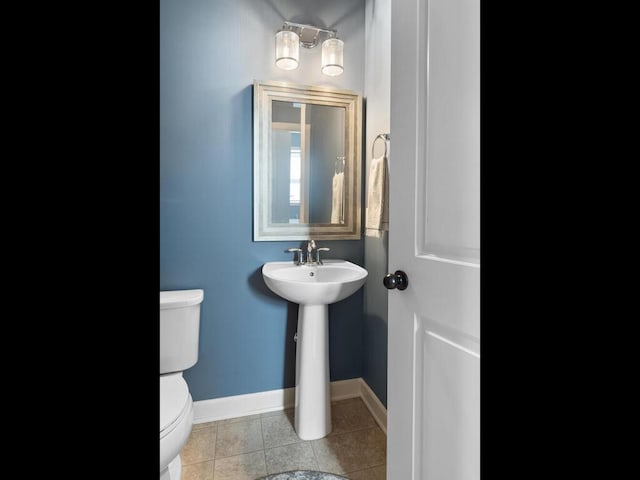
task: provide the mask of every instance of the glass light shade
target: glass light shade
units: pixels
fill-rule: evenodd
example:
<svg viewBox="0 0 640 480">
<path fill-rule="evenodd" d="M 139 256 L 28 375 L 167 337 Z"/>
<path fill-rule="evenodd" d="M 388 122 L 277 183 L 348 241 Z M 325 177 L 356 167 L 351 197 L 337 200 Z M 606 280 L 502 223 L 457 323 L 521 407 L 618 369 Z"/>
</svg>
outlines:
<svg viewBox="0 0 640 480">
<path fill-rule="evenodd" d="M 331 76 L 339 75 L 343 73 L 343 41 L 336 38 L 329 38 L 322 43 L 322 73 Z"/>
<path fill-rule="evenodd" d="M 288 30 L 282 30 L 276 33 L 276 66 L 283 69 L 288 70 L 294 69 L 298 67 L 299 53 L 299 37 L 294 31 Z"/>
</svg>

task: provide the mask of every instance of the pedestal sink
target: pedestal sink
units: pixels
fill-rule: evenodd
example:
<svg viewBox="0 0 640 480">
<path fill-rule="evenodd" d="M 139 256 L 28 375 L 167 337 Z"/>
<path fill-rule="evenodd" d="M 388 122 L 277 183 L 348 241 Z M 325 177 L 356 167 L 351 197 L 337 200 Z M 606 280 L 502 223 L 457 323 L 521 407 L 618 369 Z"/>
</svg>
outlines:
<svg viewBox="0 0 640 480">
<path fill-rule="evenodd" d="M 273 292 L 290 301 L 299 304 L 297 334 L 296 362 L 295 415 L 295 429 L 298 436 L 305 441 L 321 438 L 329 434 L 331 430 L 331 412 L 329 378 L 328 321 L 328 305 L 344 299 L 356 292 L 365 283 L 368 273 L 364 268 L 344 260 L 324 260 L 323 265 L 297 265 L 292 262 L 269 262 L 264 264 L 262 272 L 265 283 Z"/>
</svg>

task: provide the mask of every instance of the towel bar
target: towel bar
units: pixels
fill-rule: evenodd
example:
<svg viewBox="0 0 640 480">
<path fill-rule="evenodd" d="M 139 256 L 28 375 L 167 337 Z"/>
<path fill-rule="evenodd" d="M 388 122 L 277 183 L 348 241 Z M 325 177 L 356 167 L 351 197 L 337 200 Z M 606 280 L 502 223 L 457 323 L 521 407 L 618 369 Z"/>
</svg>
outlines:
<svg viewBox="0 0 640 480">
<path fill-rule="evenodd" d="M 375 144 L 378 139 L 381 138 L 385 141 L 384 143 L 385 147 L 384 156 L 387 156 L 387 141 L 390 140 L 390 134 L 388 133 L 381 133 L 376 136 L 373 142 L 372 147 L 372 153 L 371 157 L 374 158 L 374 156 Z"/>
</svg>

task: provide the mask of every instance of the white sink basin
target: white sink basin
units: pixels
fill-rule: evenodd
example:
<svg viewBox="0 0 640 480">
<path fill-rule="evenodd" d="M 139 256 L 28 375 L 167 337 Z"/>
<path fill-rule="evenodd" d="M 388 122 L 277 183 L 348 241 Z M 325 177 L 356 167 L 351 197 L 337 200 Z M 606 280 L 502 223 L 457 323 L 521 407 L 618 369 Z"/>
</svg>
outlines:
<svg viewBox="0 0 640 480">
<path fill-rule="evenodd" d="M 303 440 L 313 440 L 325 437 L 332 431 L 330 399 L 328 305 L 342 300 L 356 292 L 364 283 L 369 273 L 365 269 L 348 261 L 327 259 L 322 265 L 296 265 L 291 261 L 270 262 L 263 264 L 262 271 L 264 281 L 271 290 L 283 298 L 298 304 L 298 322 L 296 336 L 296 364 L 295 415 L 294 422 L 297 435 Z"/>
<path fill-rule="evenodd" d="M 327 259 L 322 265 L 296 265 L 290 261 L 268 262 L 262 268 L 263 278 L 268 287 L 276 294 L 292 302 L 305 305 L 324 305 L 334 303 L 344 299 L 356 292 L 364 283 L 368 275 L 367 270 L 348 261 Z"/>
</svg>

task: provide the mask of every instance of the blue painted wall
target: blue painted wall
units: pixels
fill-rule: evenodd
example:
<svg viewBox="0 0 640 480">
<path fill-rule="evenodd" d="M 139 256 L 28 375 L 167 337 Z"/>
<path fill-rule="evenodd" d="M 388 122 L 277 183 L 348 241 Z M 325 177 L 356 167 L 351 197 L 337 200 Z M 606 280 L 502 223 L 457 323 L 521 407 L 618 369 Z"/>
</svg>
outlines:
<svg viewBox="0 0 640 480">
<path fill-rule="evenodd" d="M 205 296 L 201 312 L 199 363 L 184 373 L 195 401 L 294 386 L 295 350 L 293 340 L 297 319 L 297 305 L 290 304 L 271 293 L 263 283 L 260 268 L 267 261 L 290 259 L 283 251 L 299 242 L 252 242 L 252 84 L 254 80 L 278 80 L 364 91 L 364 0 L 285 0 L 160 0 L 160 290 L 204 288 Z M 286 19 L 336 29 L 345 43 L 344 74 L 333 79 L 320 74 L 320 46 L 312 50 L 300 49 L 300 67 L 293 71 L 279 70 L 274 63 L 274 34 Z M 363 290 L 329 308 L 331 381 L 363 376 Z M 319 244 L 330 247 L 327 258 L 344 258 L 364 266 L 364 240 L 356 241 L 323 241 Z"/>
<path fill-rule="evenodd" d="M 388 292 L 384 287 L 381 280 L 388 271 L 388 233 L 381 238 L 366 236 L 364 240 L 365 248 L 365 266 L 372 281 L 368 281 L 364 289 L 363 352 L 363 378 L 386 407 L 387 399 L 387 360 Z M 390 30 L 391 0 L 366 0 L 365 18 L 365 94 L 367 99 L 366 120 L 366 176 L 367 180 L 371 162 L 373 141 L 378 134 L 390 132 Z M 379 140 L 376 144 L 375 155 L 380 156 L 384 151 L 383 143 Z M 393 162 L 391 140 L 389 152 L 389 161 L 391 170 Z"/>
</svg>

